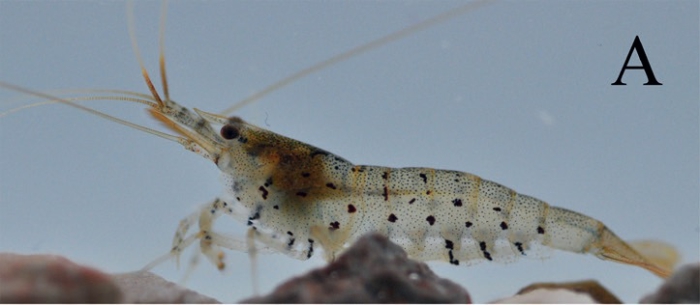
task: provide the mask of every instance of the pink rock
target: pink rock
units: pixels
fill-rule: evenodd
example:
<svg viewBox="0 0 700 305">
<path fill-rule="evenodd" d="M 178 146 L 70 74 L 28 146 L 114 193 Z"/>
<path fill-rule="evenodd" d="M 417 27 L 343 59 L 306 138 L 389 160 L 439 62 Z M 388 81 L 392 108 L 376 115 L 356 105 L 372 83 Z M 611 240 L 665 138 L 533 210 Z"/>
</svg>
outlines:
<svg viewBox="0 0 700 305">
<path fill-rule="evenodd" d="M 121 292 L 112 280 L 110 276 L 95 269 L 78 265 L 63 257 L 52 255 L 23 255 L 7 253 L 0 253 L 0 303 L 116 303 L 121 301 Z"/>
</svg>

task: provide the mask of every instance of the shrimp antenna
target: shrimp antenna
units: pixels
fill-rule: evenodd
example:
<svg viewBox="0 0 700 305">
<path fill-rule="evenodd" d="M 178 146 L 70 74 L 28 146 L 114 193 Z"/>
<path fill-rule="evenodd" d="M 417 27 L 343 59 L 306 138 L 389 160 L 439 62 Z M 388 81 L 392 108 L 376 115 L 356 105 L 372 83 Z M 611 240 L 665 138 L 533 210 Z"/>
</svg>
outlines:
<svg viewBox="0 0 700 305">
<path fill-rule="evenodd" d="M 102 89 L 73 89 L 71 90 L 61 90 L 45 91 L 44 94 L 55 96 L 59 96 L 72 93 L 74 94 L 101 93 L 119 94 L 117 95 L 101 95 L 63 98 L 64 99 L 72 102 L 83 101 L 96 101 L 103 100 L 132 102 L 145 105 L 149 107 L 156 107 L 157 103 L 153 102 L 153 97 L 150 95 L 124 90 Z M 46 105 L 60 103 L 59 101 L 53 100 L 41 100 L 43 101 L 36 102 L 26 105 L 19 106 L 3 112 L 0 112 L 0 118 L 4 117 L 17 112 L 30 108 Z M 37 96 L 28 96 L 34 98 Z M 23 99 L 28 97 L 25 96 Z"/>
<path fill-rule="evenodd" d="M 409 27 L 394 32 L 379 38 L 360 45 L 349 50 L 319 62 L 284 78 L 238 102 L 226 109 L 220 112 L 221 115 L 227 115 L 245 106 L 254 102 L 276 90 L 290 84 L 299 79 L 319 71 L 327 67 L 379 47 L 407 36 L 458 16 L 477 9 L 491 2 L 490 0 L 481 0 L 483 1 L 472 2 L 455 9 L 440 14 Z"/>
<path fill-rule="evenodd" d="M 127 17 L 128 29 L 131 40 L 133 50 L 138 61 L 141 71 L 143 77 L 154 99 L 158 104 L 160 108 L 164 107 L 165 105 L 152 82 L 150 77 L 146 69 L 141 55 L 136 36 L 135 25 L 135 20 L 133 7 L 134 5 L 133 1 L 127 1 Z M 161 57 L 161 73 L 165 73 L 164 63 L 164 59 L 165 58 Z M 160 22 L 164 22 L 164 17 L 162 17 Z M 161 48 L 161 55 L 163 54 L 163 50 Z M 165 82 L 164 78 L 163 80 L 164 84 Z"/>
<path fill-rule="evenodd" d="M 11 90 L 42 98 L 54 102 L 58 102 L 106 119 L 117 123 L 126 126 L 172 141 L 177 142 L 185 146 L 191 142 L 187 139 L 165 133 L 143 126 L 115 117 L 91 108 L 83 106 L 68 100 L 22 87 L 18 86 L 2 81 L 0 81 L 0 86 Z"/>
<path fill-rule="evenodd" d="M 164 38 L 165 40 L 165 30 L 167 11 L 167 0 L 163 0 L 162 3 L 160 19 L 159 28 L 159 61 L 160 73 L 162 85 L 163 93 L 167 102 L 170 100 L 169 90 L 167 82 L 167 76 L 166 72 Z M 135 35 L 134 38 L 135 41 Z"/>
</svg>

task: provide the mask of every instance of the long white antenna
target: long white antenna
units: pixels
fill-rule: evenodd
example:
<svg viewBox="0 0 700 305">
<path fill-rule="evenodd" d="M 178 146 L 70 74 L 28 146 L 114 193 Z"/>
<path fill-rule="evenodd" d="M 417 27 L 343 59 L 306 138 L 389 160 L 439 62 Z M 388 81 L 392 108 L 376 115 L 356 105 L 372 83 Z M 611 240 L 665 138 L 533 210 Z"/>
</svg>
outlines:
<svg viewBox="0 0 700 305">
<path fill-rule="evenodd" d="M 58 102 L 106 119 L 117 123 L 126 126 L 142 131 L 155 135 L 159 137 L 185 145 L 191 143 L 187 139 L 165 133 L 118 118 L 88 107 L 83 106 L 68 100 L 22 87 L 2 81 L 0 81 L 0 87 L 42 98 L 54 102 Z"/>
</svg>

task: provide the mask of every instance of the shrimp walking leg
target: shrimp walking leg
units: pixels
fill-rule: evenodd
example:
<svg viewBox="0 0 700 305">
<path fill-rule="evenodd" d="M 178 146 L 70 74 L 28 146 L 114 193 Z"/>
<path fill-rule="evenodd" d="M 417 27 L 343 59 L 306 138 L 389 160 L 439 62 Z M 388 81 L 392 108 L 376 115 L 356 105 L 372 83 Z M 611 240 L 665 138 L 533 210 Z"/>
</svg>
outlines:
<svg viewBox="0 0 700 305">
<path fill-rule="evenodd" d="M 257 275 L 257 253 L 255 243 L 256 227 L 250 227 L 247 232 L 246 239 L 249 251 L 248 252 L 249 257 L 251 274 L 251 278 L 253 285 L 253 295 L 258 295 L 259 288 L 259 283 Z"/>
</svg>

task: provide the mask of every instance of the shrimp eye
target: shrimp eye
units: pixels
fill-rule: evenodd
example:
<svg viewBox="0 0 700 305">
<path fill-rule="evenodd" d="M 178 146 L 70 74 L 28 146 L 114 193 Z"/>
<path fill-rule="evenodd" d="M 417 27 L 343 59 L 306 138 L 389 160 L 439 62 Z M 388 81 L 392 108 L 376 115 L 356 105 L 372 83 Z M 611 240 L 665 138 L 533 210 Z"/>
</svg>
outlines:
<svg viewBox="0 0 700 305">
<path fill-rule="evenodd" d="M 221 135 L 224 139 L 231 140 L 236 138 L 240 136 L 238 128 L 235 127 L 231 125 L 225 125 L 221 128 L 220 133 Z"/>
</svg>

